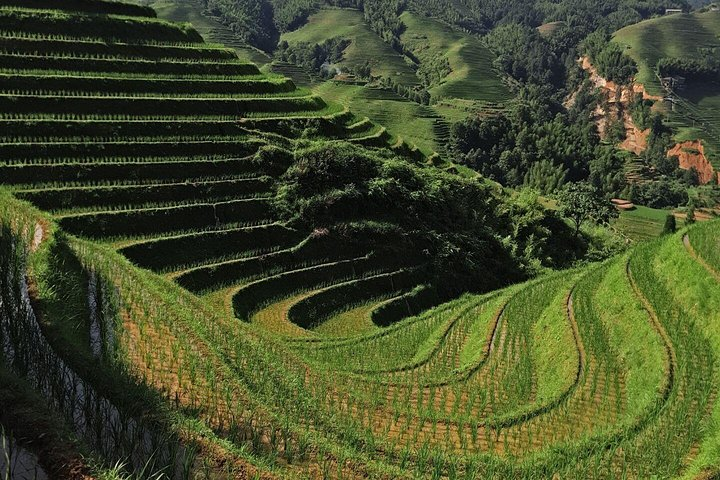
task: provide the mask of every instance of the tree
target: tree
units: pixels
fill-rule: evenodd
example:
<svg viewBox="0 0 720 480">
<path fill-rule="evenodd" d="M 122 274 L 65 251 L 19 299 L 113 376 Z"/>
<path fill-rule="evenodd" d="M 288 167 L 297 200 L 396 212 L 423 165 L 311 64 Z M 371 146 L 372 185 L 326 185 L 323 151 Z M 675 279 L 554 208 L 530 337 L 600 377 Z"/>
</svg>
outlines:
<svg viewBox="0 0 720 480">
<path fill-rule="evenodd" d="M 579 235 L 581 226 L 588 221 L 592 221 L 598 224 L 607 223 L 613 218 L 618 217 L 618 211 L 602 196 L 601 191 L 594 186 L 586 182 L 578 182 L 566 185 L 564 189 L 557 194 L 557 199 L 559 203 L 559 210 L 560 214 L 571 221 L 575 229 L 575 238 Z"/>
<path fill-rule="evenodd" d="M 690 200 L 686 208 L 687 212 L 686 218 L 685 220 L 685 224 L 688 225 L 694 224 L 696 221 L 695 209 L 696 207 L 694 200 Z"/>
<path fill-rule="evenodd" d="M 667 214 L 663 230 L 664 235 L 665 234 L 670 234 L 675 233 L 677 227 L 676 223 L 676 219 L 674 215 L 672 214 Z"/>
</svg>

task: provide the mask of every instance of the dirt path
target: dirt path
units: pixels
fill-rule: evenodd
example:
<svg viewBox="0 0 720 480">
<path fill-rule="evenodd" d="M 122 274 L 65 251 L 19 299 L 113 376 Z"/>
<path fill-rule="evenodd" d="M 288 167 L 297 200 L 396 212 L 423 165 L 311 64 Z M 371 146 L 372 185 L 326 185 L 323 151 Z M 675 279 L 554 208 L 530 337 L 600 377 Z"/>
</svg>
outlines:
<svg viewBox="0 0 720 480">
<path fill-rule="evenodd" d="M 685 248 L 694 260 L 700 264 L 709 273 L 720 283 L 720 273 L 716 270 L 710 265 L 697 253 L 692 245 L 688 234 L 687 233 L 682 237 L 683 244 Z"/>
</svg>

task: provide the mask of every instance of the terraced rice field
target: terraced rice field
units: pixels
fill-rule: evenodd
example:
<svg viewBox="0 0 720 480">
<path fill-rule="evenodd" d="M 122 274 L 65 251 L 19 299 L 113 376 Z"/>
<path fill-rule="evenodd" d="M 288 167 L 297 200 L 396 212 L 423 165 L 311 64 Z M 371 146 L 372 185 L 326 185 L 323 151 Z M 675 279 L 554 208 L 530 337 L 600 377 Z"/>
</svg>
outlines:
<svg viewBox="0 0 720 480">
<path fill-rule="evenodd" d="M 656 209 L 641 206 L 637 206 L 632 211 L 622 211 L 619 217 L 614 223 L 614 227 L 627 237 L 633 240 L 646 240 L 658 237 L 662 234 L 667 215 L 672 212 L 668 210 Z"/>
<path fill-rule="evenodd" d="M 216 19 L 203 14 L 204 6 L 202 0 L 135 0 L 135 3 L 148 6 L 154 9 L 159 17 L 170 21 L 182 23 L 191 23 L 196 30 L 201 34 L 206 41 L 220 44 L 234 49 L 240 59 L 254 63 L 261 68 L 270 62 L 271 58 L 263 52 L 241 41 L 237 35 L 229 28 Z"/>
<path fill-rule="evenodd" d="M 91 0 L 78 0 L 72 8 L 128 8 L 119 16 L 22 9 L 10 0 L 1 0 L 0 18 L 27 17 L 22 32 L 7 33 L 22 47 L 29 31 L 46 46 L 28 55 L 21 49 L 0 56 L 2 117 L 0 192 L 0 360 L 68 421 L 78 437 L 109 463 L 125 462 L 128 470 L 183 478 L 713 478 L 720 466 L 720 405 L 717 401 L 720 349 L 720 265 L 717 221 L 648 243 L 604 263 L 550 275 L 483 295 L 466 295 L 439 306 L 416 263 L 378 251 L 342 248 L 321 232 L 300 232 L 278 222 L 268 203 L 284 152 L 304 144 L 295 129 L 321 123 L 328 142 L 340 137 L 361 144 L 388 146 L 375 127 L 237 59 L 232 51 L 203 44 L 195 32 L 147 16 L 147 12 Z M 83 40 L 51 37 L 85 24 Z M 86 52 L 102 48 L 102 58 Z"/>
<path fill-rule="evenodd" d="M 348 106 L 351 111 L 357 115 L 367 117 L 377 124 L 387 127 L 389 131 L 399 136 L 411 144 L 415 145 L 424 153 L 429 155 L 436 151 L 440 151 L 449 139 L 449 128 L 439 136 L 435 128 L 436 122 L 443 121 L 442 117 L 431 107 L 420 105 L 396 94 L 392 91 L 375 88 L 342 84 L 334 82 L 326 82 L 313 85 L 312 90 L 325 99 Z"/>
<path fill-rule="evenodd" d="M 425 18 L 406 12 L 400 17 L 406 27 L 401 39 L 406 48 L 423 61 L 446 56 L 453 72 L 440 84 L 430 90 L 434 98 L 443 102 L 438 108 L 418 105 L 399 96 L 391 91 L 334 82 L 314 81 L 299 68 L 292 69 L 285 65 L 273 66 L 273 70 L 291 77 L 299 85 L 307 86 L 324 98 L 338 101 L 353 111 L 387 127 L 389 131 L 416 146 L 425 154 L 436 152 L 443 154 L 449 132 L 448 122 L 460 121 L 472 112 L 494 108 L 508 100 L 511 94 L 502 82 L 499 74 L 492 68 L 493 54 L 476 38 L 454 30 L 436 20 Z M 352 40 L 339 66 L 363 65 L 367 60 L 373 66 L 372 75 L 390 77 L 407 87 L 419 84 L 412 61 L 395 51 L 368 27 L 361 12 L 351 9 L 323 9 L 310 17 L 307 24 L 295 31 L 284 34 L 282 38 L 290 43 L 297 42 L 321 43 L 335 37 Z"/>
</svg>

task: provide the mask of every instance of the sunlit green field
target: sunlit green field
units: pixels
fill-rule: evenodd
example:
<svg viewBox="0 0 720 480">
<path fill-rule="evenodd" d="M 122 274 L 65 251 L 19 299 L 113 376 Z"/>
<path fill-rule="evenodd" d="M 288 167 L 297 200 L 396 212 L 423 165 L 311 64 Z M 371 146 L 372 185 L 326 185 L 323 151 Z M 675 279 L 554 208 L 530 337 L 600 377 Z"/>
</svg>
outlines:
<svg viewBox="0 0 720 480">
<path fill-rule="evenodd" d="M 619 218 L 614 222 L 614 226 L 621 232 L 628 237 L 634 240 L 643 240 L 657 237 L 662 233 L 665 221 L 667 216 L 670 212 L 668 210 L 654 209 L 642 206 L 637 206 L 634 210 L 626 211 L 622 211 Z"/>
<path fill-rule="evenodd" d="M 446 55 L 452 72 L 441 84 L 431 89 L 432 95 L 437 98 L 450 99 L 472 100 L 490 102 L 501 102 L 509 99 L 510 94 L 497 73 L 492 67 L 493 55 L 476 37 L 456 31 L 436 20 L 426 18 L 405 11 L 400 17 L 406 27 L 401 39 L 403 44 L 422 60 Z"/>
<path fill-rule="evenodd" d="M 340 38 L 347 39 L 352 42 L 345 51 L 344 59 L 338 64 L 351 66 L 362 65 L 366 62 L 370 63 L 373 75 L 378 76 L 392 77 L 401 83 L 408 85 L 418 84 L 418 80 L 409 61 L 393 49 L 368 27 L 364 20 L 362 12 L 354 9 L 324 9 L 310 16 L 307 23 L 297 30 L 285 34 L 280 38 L 290 43 L 305 42 L 313 44 L 320 43 L 332 38 Z"/>
<path fill-rule="evenodd" d="M 433 126 L 437 115 L 431 107 L 423 106 L 405 99 L 391 92 L 359 86 L 329 82 L 313 85 L 313 90 L 324 98 L 348 106 L 357 116 L 370 118 L 374 122 L 385 126 L 393 133 L 416 145 L 424 152 L 430 154 L 438 148 Z"/>
</svg>

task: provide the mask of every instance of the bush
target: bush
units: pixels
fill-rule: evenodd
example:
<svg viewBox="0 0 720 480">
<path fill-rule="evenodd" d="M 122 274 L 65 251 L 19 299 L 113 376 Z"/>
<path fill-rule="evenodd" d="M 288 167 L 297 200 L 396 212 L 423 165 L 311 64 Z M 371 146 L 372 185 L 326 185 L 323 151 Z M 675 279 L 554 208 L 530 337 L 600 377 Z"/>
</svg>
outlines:
<svg viewBox="0 0 720 480">
<path fill-rule="evenodd" d="M 673 76 L 681 76 L 693 81 L 713 81 L 720 80 L 720 62 L 716 58 L 708 57 L 700 59 L 696 58 L 666 58 L 659 59 L 657 66 L 658 72 L 662 77 Z"/>
<path fill-rule="evenodd" d="M 371 249 L 381 249 L 391 256 L 429 264 L 429 276 L 435 282 L 441 296 L 468 290 L 481 291 L 496 288 L 525 275 L 529 260 L 514 251 L 540 251 L 527 245 L 527 238 L 546 239 L 549 231 L 537 228 L 546 217 L 543 212 L 523 220 L 524 227 L 519 233 L 514 226 L 516 218 L 526 216 L 529 206 L 519 204 L 509 209 L 510 202 L 489 184 L 461 177 L 432 168 L 412 165 L 389 154 L 371 153 L 346 143 L 338 143 L 313 147 L 297 152 L 295 163 L 280 180 L 275 206 L 278 216 L 304 228 L 324 228 L 350 244 L 359 244 Z M 559 226 L 560 236 L 568 234 L 567 226 Z"/>
<path fill-rule="evenodd" d="M 677 181 L 664 179 L 651 182 L 639 184 L 633 184 L 629 190 L 629 200 L 636 204 L 645 205 L 654 208 L 660 208 L 675 207 L 685 205 L 688 201 L 688 196 L 687 187 Z"/>
<path fill-rule="evenodd" d="M 674 215 L 672 214 L 668 214 L 665 221 L 663 231 L 664 234 L 671 234 L 676 232 L 676 219 Z"/>
</svg>

